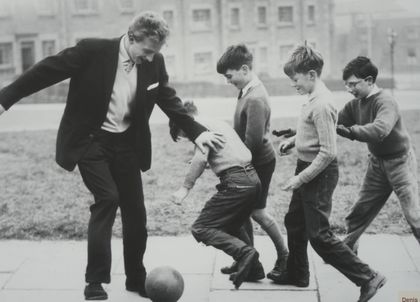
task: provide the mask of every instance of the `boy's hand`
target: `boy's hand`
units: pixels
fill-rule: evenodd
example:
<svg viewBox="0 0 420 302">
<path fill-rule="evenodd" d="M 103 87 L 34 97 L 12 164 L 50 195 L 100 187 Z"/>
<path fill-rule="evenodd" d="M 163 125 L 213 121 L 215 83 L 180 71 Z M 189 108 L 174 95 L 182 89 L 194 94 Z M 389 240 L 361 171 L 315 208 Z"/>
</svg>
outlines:
<svg viewBox="0 0 420 302">
<path fill-rule="evenodd" d="M 274 130 L 273 129 L 272 134 L 278 137 L 283 136 L 286 138 L 292 137 L 292 136 L 296 135 L 296 130 L 294 130 L 290 128 L 286 129 L 278 130 Z"/>
<path fill-rule="evenodd" d="M 219 149 L 223 148 L 224 145 L 226 141 L 223 135 L 218 133 L 208 131 L 204 131 L 196 138 L 194 142 L 203 154 L 207 153 L 206 152 L 204 145 L 206 145 L 214 151 L 216 151 Z"/>
<path fill-rule="evenodd" d="M 181 205 L 182 201 L 186 198 L 189 193 L 190 190 L 184 187 L 181 187 L 175 192 L 171 195 L 170 200 L 172 202 L 177 205 Z"/>
<path fill-rule="evenodd" d="M 294 146 L 295 145 L 293 141 L 285 140 L 279 143 L 278 151 L 280 155 L 281 156 L 286 155 L 288 150 L 292 149 Z"/>
<path fill-rule="evenodd" d="M 285 191 L 290 191 L 294 190 L 298 188 L 303 184 L 300 180 L 298 176 L 295 175 L 290 179 L 289 180 L 281 189 Z"/>
<path fill-rule="evenodd" d="M 336 131 L 338 135 L 342 136 L 349 139 L 354 140 L 354 135 L 350 128 L 343 125 L 337 125 Z"/>
</svg>

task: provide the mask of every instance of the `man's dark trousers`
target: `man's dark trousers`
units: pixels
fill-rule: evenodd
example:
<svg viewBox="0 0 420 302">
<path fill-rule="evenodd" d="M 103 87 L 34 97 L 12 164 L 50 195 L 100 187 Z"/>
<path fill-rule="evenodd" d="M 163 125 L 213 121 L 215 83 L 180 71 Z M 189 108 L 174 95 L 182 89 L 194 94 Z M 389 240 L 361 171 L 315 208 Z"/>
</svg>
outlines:
<svg viewBox="0 0 420 302">
<path fill-rule="evenodd" d="M 335 236 L 330 229 L 329 218 L 331 211 L 333 193 L 338 181 L 338 166 L 336 159 L 329 166 L 312 180 L 293 191 L 293 193 L 288 212 L 285 217 L 285 225 L 287 230 L 288 238 L 289 256 L 287 266 L 290 277 L 299 280 L 307 278 L 309 274 L 309 268 L 307 252 L 308 239 L 314 249 L 323 259 L 327 263 L 332 265 L 354 283 L 359 286 L 363 284 L 374 276 L 374 272 L 368 265 L 364 263 L 354 254 L 352 250 Z M 295 174 L 298 174 L 307 167 L 311 163 L 298 160 Z"/>
<path fill-rule="evenodd" d="M 247 168 L 239 167 L 234 167 L 223 173 L 219 177 L 221 182 L 217 186 L 218 192 L 206 203 L 199 216 L 192 226 L 192 233 L 197 241 L 214 247 L 223 251 L 237 260 L 254 248 L 250 245 L 238 238 L 240 228 L 251 213 L 256 199 L 260 193 L 260 183 L 256 171 L 250 164 Z"/>
<path fill-rule="evenodd" d="M 147 234 L 146 223 L 146 216 L 140 171 L 137 156 L 133 148 L 134 137 L 130 130 L 120 133 L 112 133 L 101 130 L 94 134 L 91 144 L 78 164 L 81 175 L 85 184 L 94 196 L 95 202 L 90 208 L 91 214 L 88 229 L 88 260 L 85 278 L 87 282 L 109 283 L 111 266 L 111 247 L 112 227 L 115 219 L 117 208 L 120 207 L 123 230 L 124 257 L 125 271 L 127 278 L 126 282 L 132 287 L 143 286 L 146 274 L 143 264 L 143 257 L 146 247 Z"/>
</svg>

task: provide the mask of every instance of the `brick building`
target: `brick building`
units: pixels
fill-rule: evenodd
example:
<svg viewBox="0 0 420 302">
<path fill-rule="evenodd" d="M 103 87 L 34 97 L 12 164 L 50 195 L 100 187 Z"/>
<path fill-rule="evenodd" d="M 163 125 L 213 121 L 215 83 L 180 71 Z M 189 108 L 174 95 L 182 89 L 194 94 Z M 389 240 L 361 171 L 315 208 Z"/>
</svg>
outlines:
<svg viewBox="0 0 420 302">
<path fill-rule="evenodd" d="M 81 38 L 92 37 L 114 37 L 124 33 L 130 20 L 138 13 L 144 10 L 153 10 L 161 13 L 168 22 L 171 29 L 171 35 L 167 45 L 161 50 L 165 55 L 168 70 L 172 81 L 182 82 L 201 81 L 222 82 L 221 77 L 216 74 L 215 67 L 217 60 L 226 47 L 234 43 L 245 42 L 255 54 L 255 69 L 259 73 L 272 78 L 283 77 L 281 65 L 292 47 L 306 39 L 322 52 L 327 59 L 332 55 L 333 15 L 333 0 L 327 0 L 129 0 L 0 0 L 0 84 L 9 81 L 39 60 L 75 43 Z M 328 74 L 330 68 L 327 60 L 324 73 Z"/>
<path fill-rule="evenodd" d="M 406 0 L 399 1 L 387 0 L 362 0 L 352 1 L 336 2 L 336 13 L 335 62 L 333 72 L 339 75 L 343 66 L 351 59 L 358 55 L 370 56 L 380 69 L 381 77 L 391 77 L 393 72 L 395 81 L 398 88 L 420 88 L 418 77 L 420 73 L 420 10 L 414 1 Z M 393 53 L 393 65 L 392 62 L 391 53 Z"/>
</svg>

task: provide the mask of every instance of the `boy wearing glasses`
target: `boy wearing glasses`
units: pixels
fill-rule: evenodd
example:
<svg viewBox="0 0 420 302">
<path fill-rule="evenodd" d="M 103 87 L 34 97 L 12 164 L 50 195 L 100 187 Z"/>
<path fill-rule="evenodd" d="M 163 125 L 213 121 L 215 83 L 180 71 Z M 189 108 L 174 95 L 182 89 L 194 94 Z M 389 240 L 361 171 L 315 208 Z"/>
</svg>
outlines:
<svg viewBox="0 0 420 302">
<path fill-rule="evenodd" d="M 369 162 L 358 200 L 346 219 L 348 236 L 343 241 L 357 253 L 358 239 L 377 215 L 393 191 L 399 199 L 403 212 L 411 228 L 416 239 L 420 242 L 420 209 L 418 193 L 417 172 L 417 164 L 415 154 L 411 144 L 410 137 L 404 124 L 397 104 L 392 95 L 378 88 L 375 82 L 378 72 L 377 68 L 368 57 L 359 56 L 348 63 L 343 72 L 343 78 L 346 88 L 355 98 L 346 104 L 339 114 L 338 121 L 337 134 L 352 140 L 356 140 L 367 143 L 369 151 Z"/>
<path fill-rule="evenodd" d="M 274 281 L 279 284 L 289 284 L 306 288 L 309 284 L 309 268 L 307 250 L 308 240 L 316 252 L 325 262 L 330 264 L 355 284 L 361 287 L 361 293 L 358 302 L 365 302 L 369 300 L 376 294 L 377 290 L 385 284 L 386 278 L 373 270 L 369 266 L 359 259 L 353 251 L 333 234 L 329 222 L 332 204 L 332 196 L 338 181 L 338 174 L 336 133 L 337 111 L 334 104 L 333 96 L 320 78 L 323 66 L 323 58 L 318 52 L 306 45 L 296 48 L 284 66 L 284 71 L 292 81 L 292 85 L 299 94 L 308 96 L 307 100 L 302 107 L 295 136 L 281 142 L 279 148 L 281 153 L 295 145 L 298 159 L 295 175 L 284 185 L 283 189 L 293 191 L 288 211 L 285 217 L 285 224 L 288 236 L 289 255 L 287 265 L 287 271 Z"/>
</svg>

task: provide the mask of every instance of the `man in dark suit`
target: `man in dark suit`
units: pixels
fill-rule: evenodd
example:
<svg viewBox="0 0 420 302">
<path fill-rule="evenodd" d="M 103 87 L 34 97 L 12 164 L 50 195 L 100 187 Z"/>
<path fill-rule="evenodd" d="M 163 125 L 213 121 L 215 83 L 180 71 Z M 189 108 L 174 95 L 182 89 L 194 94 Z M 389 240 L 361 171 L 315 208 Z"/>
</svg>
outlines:
<svg viewBox="0 0 420 302">
<path fill-rule="evenodd" d="M 146 217 L 140 170 L 145 171 L 149 169 L 151 164 L 151 143 L 149 119 L 155 104 L 159 106 L 167 116 L 176 122 L 199 148 L 204 150 L 204 145 L 215 148 L 223 145 L 223 136 L 210 132 L 187 114 L 174 90 L 167 85 L 168 79 L 163 57 L 159 52 L 168 35 L 169 31 L 165 21 L 155 13 L 145 12 L 136 17 L 130 25 L 127 34 L 117 39 L 82 39 L 76 46 L 65 49 L 56 55 L 44 59 L 28 70 L 12 83 L 0 91 L 0 114 L 24 97 L 70 77 L 70 84 L 66 106 L 58 131 L 56 150 L 56 161 L 62 168 L 72 171 L 77 165 L 85 185 L 93 195 L 95 202 L 90 208 L 91 215 L 88 227 L 88 258 L 85 278 L 87 283 L 84 293 L 86 300 L 107 300 L 107 294 L 100 283 L 110 283 L 112 226 L 114 222 L 117 209 L 120 206 L 123 230 L 124 259 L 127 290 L 137 292 L 142 296 L 147 296 L 144 287 L 146 272 L 143 261 L 147 238 Z"/>
</svg>

